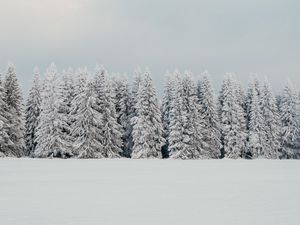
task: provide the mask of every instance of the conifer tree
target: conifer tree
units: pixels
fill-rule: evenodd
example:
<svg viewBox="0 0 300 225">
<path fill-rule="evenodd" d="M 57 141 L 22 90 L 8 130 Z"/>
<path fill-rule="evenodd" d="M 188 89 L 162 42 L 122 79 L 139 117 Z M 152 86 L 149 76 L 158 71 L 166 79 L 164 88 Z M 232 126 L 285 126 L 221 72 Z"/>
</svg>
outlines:
<svg viewBox="0 0 300 225">
<path fill-rule="evenodd" d="M 60 118 L 59 111 L 60 104 L 61 100 L 59 90 L 59 86 L 58 73 L 56 67 L 53 62 L 46 71 L 42 94 L 41 112 L 39 118 L 39 123 L 37 131 L 37 136 L 36 140 L 37 144 L 34 154 L 35 157 L 45 158 L 46 157 L 58 157 L 67 158 L 72 156 L 69 150 L 65 147 L 66 145 L 61 128 L 67 126 L 64 121 Z"/>
<path fill-rule="evenodd" d="M 136 116 L 137 106 L 136 107 L 138 100 L 138 93 L 141 81 L 142 81 L 143 74 L 142 73 L 141 68 L 138 67 L 135 71 L 133 79 L 132 89 L 131 92 L 132 92 L 131 97 L 131 101 L 132 113 L 131 111 L 132 117 Z"/>
<path fill-rule="evenodd" d="M 70 111 L 72 123 L 74 123 L 76 121 L 78 114 L 78 110 L 77 112 L 78 106 L 78 102 L 76 102 L 80 99 L 75 100 L 78 95 L 83 96 L 83 94 L 86 90 L 87 85 L 89 76 L 89 72 L 86 67 L 84 68 L 80 68 L 76 71 L 75 76 L 75 77 L 73 80 L 73 86 L 74 90 L 73 95 L 74 95 L 71 101 L 71 109 Z M 71 123 L 71 127 L 73 127 L 73 126 Z"/>
<path fill-rule="evenodd" d="M 92 82 L 87 83 L 87 81 L 84 73 L 80 73 L 78 80 L 77 93 L 73 101 L 72 114 L 76 115 L 76 119 L 72 125 L 72 136 L 74 141 L 73 150 L 74 154 L 79 158 L 104 158 L 105 156 L 103 152 L 102 137 L 102 116 L 100 112 L 95 109 L 96 99 L 96 95 L 94 91 L 94 86 Z"/>
<path fill-rule="evenodd" d="M 10 156 L 14 156 L 15 155 L 11 155 L 10 151 L 9 151 L 14 143 L 10 140 L 10 138 L 8 134 L 9 129 L 8 128 L 8 120 L 9 116 L 8 111 L 8 107 L 5 100 L 5 93 L 2 81 L 2 78 L 0 74 L 0 157 Z"/>
<path fill-rule="evenodd" d="M 122 155 L 125 157 L 129 158 L 131 154 L 130 141 L 130 134 L 131 130 L 130 119 L 130 97 L 128 81 L 126 77 L 118 75 L 114 78 L 113 82 L 114 84 L 115 100 L 116 113 L 117 121 L 119 125 L 122 129 L 122 151 L 123 149 Z"/>
<path fill-rule="evenodd" d="M 170 105 L 170 116 L 169 114 L 170 119 L 169 132 L 168 138 L 169 142 L 169 150 L 170 158 L 179 158 L 188 159 L 188 157 L 181 153 L 185 153 L 187 148 L 186 144 L 183 140 L 184 137 L 183 132 L 183 119 L 184 121 L 183 113 L 184 115 L 183 108 L 183 99 L 182 101 L 183 95 L 183 89 L 182 82 L 179 71 L 175 71 L 173 77 L 172 77 L 174 85 L 174 91 L 173 89 L 171 93 L 172 99 Z"/>
<path fill-rule="evenodd" d="M 273 96 L 270 85 L 266 79 L 263 84 L 261 93 L 262 103 L 263 128 L 264 133 L 265 137 L 265 140 L 263 144 L 263 152 L 261 153 L 261 157 L 271 159 L 275 159 L 279 157 L 278 151 L 280 150 L 280 122 L 279 118 L 278 109 L 275 102 L 275 98 Z"/>
<path fill-rule="evenodd" d="M 184 139 L 189 146 L 190 153 L 189 158 L 195 159 L 200 158 L 206 158 L 208 157 L 206 153 L 204 148 L 206 143 L 204 142 L 203 131 L 204 123 L 202 118 L 199 113 L 201 110 L 200 106 L 198 102 L 196 85 L 192 78 L 190 71 L 186 71 L 184 75 L 182 80 L 183 92 L 183 113 L 185 119 L 183 121 L 184 135 Z M 191 139 L 188 141 L 186 140 Z"/>
<path fill-rule="evenodd" d="M 102 149 L 104 157 L 112 158 L 119 157 L 122 151 L 121 146 L 122 148 L 122 131 L 121 133 L 122 128 L 117 122 L 117 118 L 113 98 L 113 94 L 111 84 L 107 77 L 107 71 L 103 67 L 97 66 L 96 69 L 94 81 L 94 89 L 96 97 L 96 101 L 95 108 L 101 115 L 102 129 L 101 133 L 102 137 Z"/>
<path fill-rule="evenodd" d="M 14 65 L 9 64 L 7 69 L 7 73 L 4 82 L 5 100 L 7 108 L 8 115 L 7 120 L 8 118 L 8 128 L 7 133 L 9 137 L 13 144 L 8 146 L 7 147 L 6 155 L 14 156 L 19 157 L 23 156 L 25 153 L 25 147 L 24 134 L 25 130 L 24 125 L 23 111 L 22 98 L 22 94 L 18 82 Z"/>
<path fill-rule="evenodd" d="M 132 133 L 134 146 L 133 144 L 132 158 L 138 159 L 143 158 L 162 158 L 161 148 L 164 143 L 164 140 L 162 136 L 163 129 L 161 119 L 161 114 L 155 89 L 153 86 L 152 81 L 150 74 L 150 72 L 147 68 L 139 87 L 137 98 L 137 108 L 136 116 L 132 117 L 133 131 Z"/>
<path fill-rule="evenodd" d="M 249 129 L 250 117 L 251 108 L 253 104 L 252 103 L 252 99 L 256 97 L 256 95 L 260 98 L 261 93 L 259 81 L 256 75 L 250 77 L 250 82 L 249 82 L 247 94 L 246 99 L 246 107 L 247 129 Z"/>
<path fill-rule="evenodd" d="M 25 112 L 26 116 L 25 131 L 26 151 L 26 155 L 30 156 L 31 155 L 32 155 L 35 150 L 36 145 L 37 145 L 36 141 L 37 135 L 37 129 L 39 122 L 39 117 L 41 109 L 41 91 L 40 76 L 38 68 L 34 68 L 34 76 L 31 88 L 29 91 L 29 93 L 26 105 L 26 110 Z"/>
<path fill-rule="evenodd" d="M 255 80 L 251 81 L 249 85 L 248 102 L 247 108 L 248 110 L 248 151 L 251 157 L 253 158 L 257 158 L 261 156 L 265 150 L 264 147 L 264 143 L 266 143 L 266 134 L 264 131 L 264 120 L 262 112 L 262 103 L 261 92 L 259 82 L 256 78 Z"/>
<path fill-rule="evenodd" d="M 284 156 L 282 157 L 290 158 L 294 157 L 294 153 L 295 153 L 294 149 L 296 144 L 296 140 L 298 139 L 299 131 L 299 120 L 298 122 L 299 114 L 299 105 L 298 98 L 297 94 L 292 85 L 289 81 L 288 83 L 284 88 L 280 103 L 280 117 L 282 125 L 281 134 L 282 140 L 282 144 L 284 148 Z"/>
<path fill-rule="evenodd" d="M 203 153 L 203 157 L 208 158 L 216 158 L 220 157 L 221 141 L 220 126 L 215 99 L 214 93 L 211 82 L 208 77 L 209 75 L 206 70 L 202 75 L 202 80 L 198 84 L 198 100 L 200 105 L 200 109 L 199 113 L 202 120 L 203 126 L 202 130 L 203 136 L 203 143 L 205 143 Z"/>
<path fill-rule="evenodd" d="M 129 148 L 131 153 L 134 145 L 133 140 L 132 133 L 134 124 L 133 123 L 134 120 L 131 119 L 136 116 L 137 116 L 137 100 L 139 87 L 142 79 L 143 74 L 141 68 L 139 67 L 135 69 L 133 77 L 133 81 L 130 89 L 130 122 L 129 131 L 128 150 Z"/>
<path fill-rule="evenodd" d="M 234 80 L 235 87 L 237 100 L 242 108 L 244 112 L 244 118 L 246 122 L 247 119 L 247 98 L 243 88 L 243 86 L 240 81 L 236 80 Z"/>
<path fill-rule="evenodd" d="M 164 90 L 164 93 L 162 105 L 162 114 L 163 132 L 163 136 L 165 140 L 165 144 L 162 148 L 162 154 L 163 158 L 167 158 L 169 155 L 168 146 L 169 146 L 170 126 L 170 116 L 172 108 L 172 106 L 171 106 L 174 96 L 174 92 L 175 80 L 173 76 L 168 72 L 167 73 L 166 78 L 166 82 Z"/>
<path fill-rule="evenodd" d="M 191 77 L 190 73 L 186 72 L 181 80 L 177 84 L 177 88 L 176 92 L 178 92 L 175 98 L 175 103 L 174 105 L 179 112 L 173 111 L 170 124 L 170 157 L 177 159 L 192 159 L 207 158 L 206 154 L 204 154 L 203 141 L 203 122 L 201 117 L 199 113 L 200 107 L 197 101 L 196 86 Z M 173 113 L 177 121 L 172 121 Z M 180 145 L 177 144 L 181 141 Z M 178 104 L 176 107 L 175 104 Z"/>
<path fill-rule="evenodd" d="M 72 143 L 71 128 L 72 124 L 76 118 L 71 115 L 72 102 L 74 98 L 75 94 L 75 86 L 73 78 L 74 73 L 72 69 L 70 67 L 67 71 L 63 71 L 62 78 L 59 82 L 58 87 L 59 88 L 58 93 L 59 100 L 58 107 L 58 114 L 57 114 L 59 122 L 58 122 L 61 135 L 60 140 L 61 138 L 61 145 L 60 147 L 63 152 L 62 154 L 66 156 L 71 156 L 73 155 L 72 150 Z"/>
<path fill-rule="evenodd" d="M 221 139 L 223 147 L 222 150 L 222 156 L 226 158 L 231 158 L 235 159 L 240 158 L 245 150 L 246 140 L 245 126 L 244 115 L 243 110 L 237 99 L 236 91 L 236 86 L 231 74 L 228 74 L 223 81 L 220 98 L 220 111 L 221 133 Z"/>
</svg>

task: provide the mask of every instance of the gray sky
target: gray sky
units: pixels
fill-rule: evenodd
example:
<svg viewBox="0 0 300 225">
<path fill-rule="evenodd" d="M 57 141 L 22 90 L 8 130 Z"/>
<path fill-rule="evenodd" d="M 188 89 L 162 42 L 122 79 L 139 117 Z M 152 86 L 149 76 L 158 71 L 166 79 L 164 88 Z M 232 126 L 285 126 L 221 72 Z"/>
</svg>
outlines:
<svg viewBox="0 0 300 225">
<path fill-rule="evenodd" d="M 87 65 L 92 71 L 96 63 L 102 64 L 111 72 L 126 72 L 130 77 L 134 69 L 138 64 L 142 67 L 147 66 L 151 69 L 157 88 L 161 91 L 165 73 L 168 68 L 171 72 L 175 68 L 192 70 L 196 75 L 207 69 L 210 73 L 217 89 L 226 72 L 234 72 L 239 79 L 246 83 L 250 73 L 257 73 L 262 77 L 267 76 L 271 82 L 274 90 L 281 88 L 288 76 L 298 88 L 300 83 L 300 0 L 208 0 L 204 1 L 198 0 L 97 0 L 0 0 L 0 66 L 1 70 L 6 68 L 7 61 L 11 61 L 16 65 L 19 78 L 25 93 L 29 87 L 33 68 L 37 64 L 43 73 L 46 67 L 52 62 L 56 63 L 59 69 L 70 66 L 75 67 Z"/>
</svg>

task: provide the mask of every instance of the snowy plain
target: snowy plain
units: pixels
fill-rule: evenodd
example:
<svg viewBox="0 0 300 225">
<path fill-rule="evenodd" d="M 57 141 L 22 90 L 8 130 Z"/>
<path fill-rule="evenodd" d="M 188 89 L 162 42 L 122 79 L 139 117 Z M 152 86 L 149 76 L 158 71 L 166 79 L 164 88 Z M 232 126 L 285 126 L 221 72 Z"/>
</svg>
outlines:
<svg viewBox="0 0 300 225">
<path fill-rule="evenodd" d="M 0 159 L 0 225 L 7 225 L 118 225 L 141 225 L 145 224 L 166 225 L 211 225 L 300 225 L 300 161 L 290 160 L 191 160 L 187 161 L 171 160 L 129 160 L 125 159 L 101 160 L 83 160 L 35 159 Z"/>
</svg>

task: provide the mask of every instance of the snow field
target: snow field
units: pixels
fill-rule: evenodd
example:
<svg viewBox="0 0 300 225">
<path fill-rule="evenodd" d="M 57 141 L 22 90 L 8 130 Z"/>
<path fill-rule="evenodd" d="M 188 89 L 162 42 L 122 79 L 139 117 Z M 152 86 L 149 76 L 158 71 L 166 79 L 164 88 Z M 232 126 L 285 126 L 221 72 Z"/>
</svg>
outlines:
<svg viewBox="0 0 300 225">
<path fill-rule="evenodd" d="M 149 160 L 105 159 L 97 160 L 21 159 L 14 159 L 6 158 L 0 160 L 0 225 L 97 225 L 101 224 L 110 225 L 139 225 L 146 224 L 197 225 L 201 224 L 236 225 L 299 225 L 300 196 L 300 161 L 290 160 L 192 160 L 187 161 L 175 160 Z"/>
</svg>

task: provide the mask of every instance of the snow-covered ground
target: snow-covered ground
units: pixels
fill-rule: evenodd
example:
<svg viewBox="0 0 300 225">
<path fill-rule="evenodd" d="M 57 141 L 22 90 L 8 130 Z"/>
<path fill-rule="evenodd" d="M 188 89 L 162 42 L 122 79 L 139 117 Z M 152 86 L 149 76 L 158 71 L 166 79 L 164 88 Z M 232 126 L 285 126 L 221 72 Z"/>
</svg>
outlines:
<svg viewBox="0 0 300 225">
<path fill-rule="evenodd" d="M 165 225 L 207 225 L 211 224 L 226 225 L 300 225 L 300 161 L 288 160 L 283 161 L 261 160 L 248 161 L 244 160 L 217 160 L 185 161 L 163 160 L 128 160 L 124 159 L 106 160 L 80 160 L 0 159 L 0 225 L 120 225 L 142 225 L 146 224 Z"/>
</svg>

